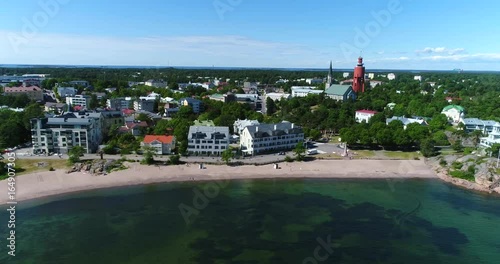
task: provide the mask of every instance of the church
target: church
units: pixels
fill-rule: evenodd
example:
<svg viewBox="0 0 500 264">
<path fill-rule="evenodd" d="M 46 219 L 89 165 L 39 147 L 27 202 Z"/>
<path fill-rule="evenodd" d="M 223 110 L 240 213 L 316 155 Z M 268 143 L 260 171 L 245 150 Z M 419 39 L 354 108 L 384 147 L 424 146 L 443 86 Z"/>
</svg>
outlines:
<svg viewBox="0 0 500 264">
<path fill-rule="evenodd" d="M 353 89 L 352 85 L 347 85 L 333 84 L 334 80 L 333 77 L 333 73 L 332 62 L 330 62 L 330 67 L 325 86 L 325 90 L 324 92 L 326 97 L 339 101 L 343 101 L 344 102 L 350 100 L 356 100 L 356 94 Z"/>
</svg>

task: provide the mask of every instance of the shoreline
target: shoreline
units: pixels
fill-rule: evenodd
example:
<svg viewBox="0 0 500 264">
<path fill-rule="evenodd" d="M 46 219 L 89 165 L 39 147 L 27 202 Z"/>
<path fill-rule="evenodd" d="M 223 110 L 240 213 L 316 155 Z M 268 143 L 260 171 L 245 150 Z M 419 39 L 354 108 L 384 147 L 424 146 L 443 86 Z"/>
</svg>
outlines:
<svg viewBox="0 0 500 264">
<path fill-rule="evenodd" d="M 92 175 L 86 172 L 76 172 L 68 174 L 63 170 L 39 172 L 16 177 L 16 203 L 29 200 L 78 192 L 109 188 L 173 182 L 202 182 L 222 180 L 269 179 L 378 179 L 408 179 L 415 178 L 438 179 L 437 174 L 422 160 L 317 160 L 308 162 L 277 163 L 280 169 L 275 169 L 273 165 L 263 165 L 259 166 L 251 165 L 234 166 L 220 165 L 206 165 L 204 170 L 200 169 L 197 164 L 191 164 L 168 166 L 154 166 L 140 165 L 136 163 L 127 163 L 128 170 L 115 171 L 106 175 Z M 0 205 L 5 205 L 8 201 L 8 181 L 4 180 L 0 182 L 0 190 L 5 190 L 0 196 Z"/>
</svg>

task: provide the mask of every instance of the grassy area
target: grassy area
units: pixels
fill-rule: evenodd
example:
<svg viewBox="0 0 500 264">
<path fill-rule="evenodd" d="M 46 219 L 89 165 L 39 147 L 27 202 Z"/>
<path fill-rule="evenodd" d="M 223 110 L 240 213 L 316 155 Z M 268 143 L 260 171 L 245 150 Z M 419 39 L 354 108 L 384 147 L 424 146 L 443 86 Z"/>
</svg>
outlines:
<svg viewBox="0 0 500 264">
<path fill-rule="evenodd" d="M 454 171 L 450 171 L 449 174 L 453 177 L 462 179 L 470 181 L 475 181 L 475 178 L 474 173 L 473 173 L 466 171 L 456 170 Z"/>
<path fill-rule="evenodd" d="M 407 160 L 419 158 L 421 157 L 421 154 L 420 154 L 416 152 L 411 152 L 393 151 L 383 151 L 382 154 L 389 158 L 400 159 L 407 159 Z"/>
<path fill-rule="evenodd" d="M 351 154 L 354 154 L 354 157 L 357 158 L 371 158 L 375 156 L 377 156 L 376 155 L 375 151 L 367 150 L 351 150 Z"/>
<path fill-rule="evenodd" d="M 329 142 L 330 143 L 339 143 L 339 138 L 341 137 L 337 136 L 335 136 L 331 138 Z"/>
<path fill-rule="evenodd" d="M 318 159 L 339 159 L 343 158 L 339 155 L 331 153 L 322 153 L 324 154 L 319 154 L 312 156 Z"/>
<path fill-rule="evenodd" d="M 29 174 L 35 172 L 45 171 L 49 171 L 51 167 L 56 170 L 61 169 L 67 169 L 67 159 L 17 159 L 15 163 L 16 163 L 16 168 L 20 168 L 23 170 L 15 175 Z M 43 166 L 37 166 L 42 163 L 43 163 Z"/>
<path fill-rule="evenodd" d="M 500 175 L 500 168 L 498 169 L 496 169 L 496 174 L 499 175 Z"/>
</svg>

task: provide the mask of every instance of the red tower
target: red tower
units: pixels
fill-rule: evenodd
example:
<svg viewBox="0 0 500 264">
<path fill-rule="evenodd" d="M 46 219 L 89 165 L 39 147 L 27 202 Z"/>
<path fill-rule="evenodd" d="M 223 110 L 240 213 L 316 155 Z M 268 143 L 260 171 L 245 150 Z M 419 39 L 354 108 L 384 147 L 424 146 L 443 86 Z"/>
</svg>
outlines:
<svg viewBox="0 0 500 264">
<path fill-rule="evenodd" d="M 361 92 L 364 93 L 365 79 L 365 68 L 363 62 L 363 58 L 359 56 L 357 66 L 354 68 L 353 89 L 355 93 Z"/>
</svg>

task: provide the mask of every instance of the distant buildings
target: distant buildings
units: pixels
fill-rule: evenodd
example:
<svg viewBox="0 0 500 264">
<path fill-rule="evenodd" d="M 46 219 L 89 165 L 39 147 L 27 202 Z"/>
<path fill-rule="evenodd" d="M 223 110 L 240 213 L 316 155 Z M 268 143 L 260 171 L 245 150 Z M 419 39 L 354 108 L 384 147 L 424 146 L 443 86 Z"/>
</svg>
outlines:
<svg viewBox="0 0 500 264">
<path fill-rule="evenodd" d="M 320 84 L 323 83 L 323 79 L 319 78 L 309 78 L 305 80 L 306 83 L 312 85 L 316 84 Z"/>
<path fill-rule="evenodd" d="M 147 86 L 159 88 L 166 88 L 167 86 L 167 82 L 164 82 L 166 81 L 159 79 L 161 80 L 149 79 L 151 80 L 147 80 L 144 84 Z"/>
<path fill-rule="evenodd" d="M 150 112 L 154 112 L 155 101 L 153 100 L 149 100 L 142 99 L 134 101 L 133 106 L 134 104 L 134 110 L 137 111 L 142 110 Z"/>
<path fill-rule="evenodd" d="M 355 118 L 356 122 L 361 123 L 363 122 L 368 123 L 372 116 L 373 118 L 373 116 L 378 113 L 376 111 L 368 110 L 359 110 L 355 112 Z"/>
<path fill-rule="evenodd" d="M 68 97 L 72 97 L 76 95 L 78 90 L 73 87 L 58 87 L 57 90 L 57 94 L 58 92 L 59 96 L 63 98 Z"/>
<path fill-rule="evenodd" d="M 464 118 L 465 114 L 465 110 L 462 106 L 456 105 L 451 105 L 444 107 L 441 113 L 447 116 L 448 120 L 453 123 L 458 123 Z"/>
<path fill-rule="evenodd" d="M 395 80 L 396 79 L 396 75 L 393 73 L 389 73 L 387 76 L 388 79 L 391 80 Z"/>
<path fill-rule="evenodd" d="M 416 75 L 415 77 L 414 75 L 414 80 L 419 81 L 421 82 L 422 80 L 422 76 L 418 75 Z"/>
<path fill-rule="evenodd" d="M 379 85 L 382 85 L 383 83 L 382 81 L 372 80 L 371 79 L 369 83 L 371 88 L 374 88 Z"/>
<path fill-rule="evenodd" d="M 189 154 L 200 155 L 215 155 L 220 156 L 220 154 L 229 148 L 230 135 L 229 134 L 229 127 L 196 126 L 192 126 L 189 128 L 188 139 L 188 146 L 187 150 Z"/>
<path fill-rule="evenodd" d="M 66 104 L 73 107 L 76 106 L 80 106 L 86 109 L 90 109 L 90 105 L 91 97 L 87 95 L 76 95 L 72 97 L 66 97 Z"/>
<path fill-rule="evenodd" d="M 294 149 L 299 142 L 303 142 L 304 138 L 304 134 L 302 128 L 286 121 L 275 124 L 263 124 L 248 126 L 245 127 L 240 135 L 240 147 L 242 152 L 246 155 L 255 155 L 261 153 L 266 153 L 276 151 Z"/>
<path fill-rule="evenodd" d="M 159 135 L 146 135 L 143 141 L 142 143 L 141 141 L 141 146 L 145 147 L 145 146 L 153 148 L 155 152 L 155 154 L 160 155 L 167 155 L 172 154 L 172 152 L 175 147 L 175 137 L 173 136 Z"/>
<path fill-rule="evenodd" d="M 494 145 L 492 144 L 500 144 L 500 124 L 498 123 L 494 125 L 492 131 L 489 133 L 487 137 L 482 137 L 480 140 L 480 146 L 484 148 L 488 148 L 492 146 Z"/>
<path fill-rule="evenodd" d="M 291 94 L 287 93 L 266 93 L 266 101 L 268 97 L 274 101 L 279 101 L 283 99 L 287 100 L 291 98 Z"/>
<path fill-rule="evenodd" d="M 113 109 L 123 110 L 124 109 L 130 109 L 134 107 L 133 105 L 133 101 L 131 97 L 122 98 L 124 97 L 120 98 L 115 98 L 107 99 L 106 104 L 108 108 Z"/>
<path fill-rule="evenodd" d="M 63 111 L 64 107 L 67 104 L 62 103 L 46 102 L 44 106 L 45 113 L 46 112 L 54 112 L 61 113 Z"/>
<path fill-rule="evenodd" d="M 305 97 L 309 95 L 310 94 L 320 94 L 324 92 L 323 90 L 315 90 L 316 87 L 312 86 L 292 86 L 291 89 L 292 93 L 291 94 L 292 97 Z"/>
<path fill-rule="evenodd" d="M 475 131 L 480 131 L 484 134 L 488 134 L 493 132 L 494 131 L 496 127 L 500 127 L 500 123 L 496 121 L 492 120 L 483 120 L 476 118 L 465 118 L 460 121 L 460 123 L 463 123 L 465 127 L 465 131 L 468 133 Z"/>
<path fill-rule="evenodd" d="M 74 81 L 70 81 L 69 84 L 71 85 L 75 85 L 80 86 L 87 87 L 89 86 L 89 82 L 88 81 L 80 80 L 76 80 Z"/>
<path fill-rule="evenodd" d="M 30 100 L 37 101 L 43 101 L 43 93 L 42 89 L 36 86 L 31 86 L 29 87 L 4 87 L 4 93 L 5 95 L 16 96 L 23 95 L 23 94 L 27 95 L 30 99 Z"/>
<path fill-rule="evenodd" d="M 247 126 L 251 126 L 258 125 L 260 124 L 258 120 L 247 120 L 249 119 L 241 120 L 239 119 L 235 121 L 233 125 L 233 129 L 234 133 L 240 135 Z"/>
<path fill-rule="evenodd" d="M 344 72 L 343 74 L 343 78 L 348 78 L 350 75 L 350 73 L 348 72 Z"/>
</svg>

